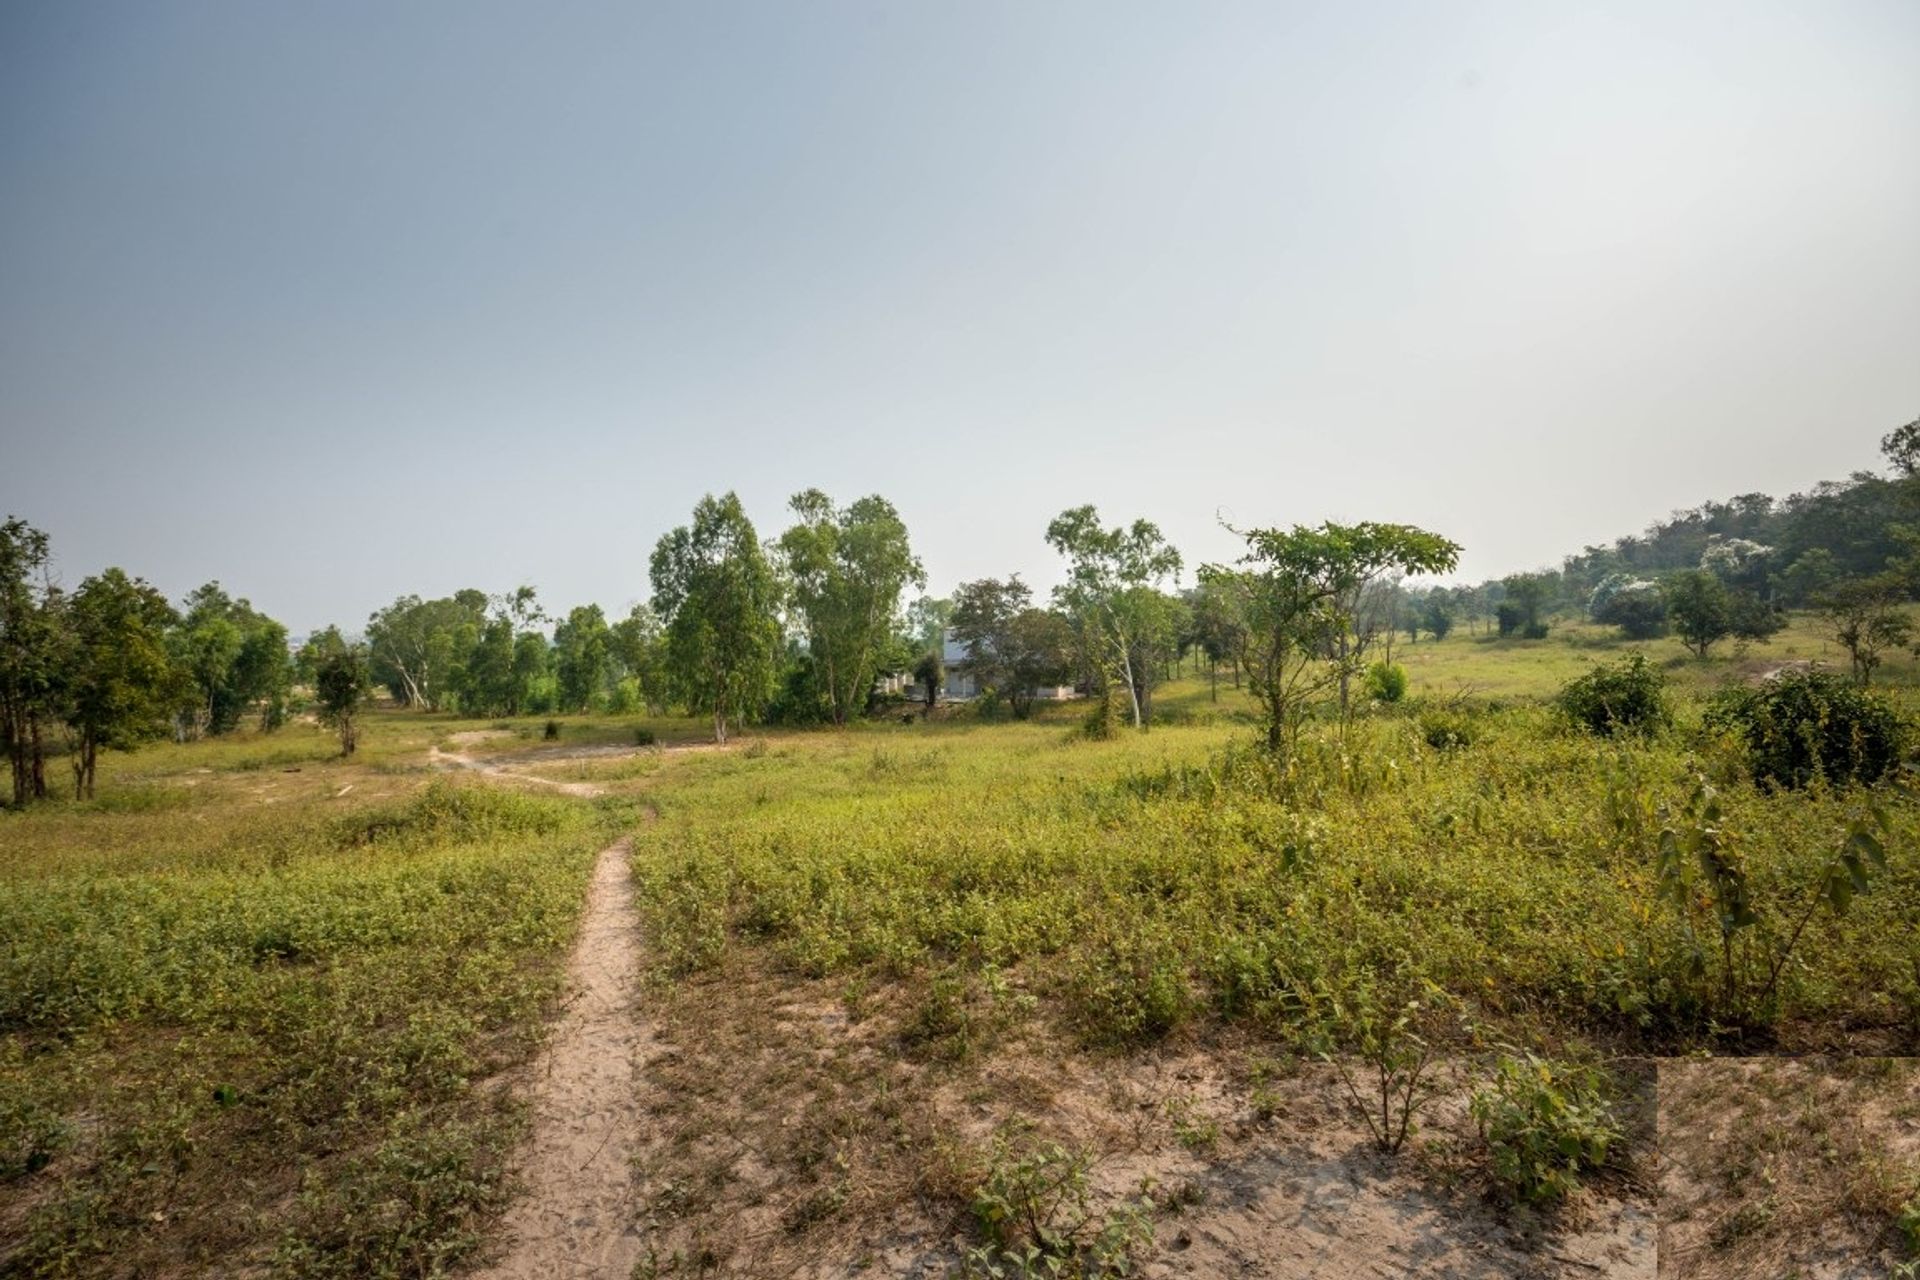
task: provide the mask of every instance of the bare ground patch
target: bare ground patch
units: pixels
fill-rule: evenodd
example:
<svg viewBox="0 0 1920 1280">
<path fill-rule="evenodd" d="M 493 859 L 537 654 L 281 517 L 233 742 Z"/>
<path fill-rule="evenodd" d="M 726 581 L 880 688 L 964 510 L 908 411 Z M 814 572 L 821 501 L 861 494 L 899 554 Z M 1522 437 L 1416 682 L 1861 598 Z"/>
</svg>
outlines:
<svg viewBox="0 0 1920 1280">
<path fill-rule="evenodd" d="M 1491 1190 L 1466 1108 L 1472 1069 L 1460 1062 L 1417 1139 L 1397 1156 L 1382 1155 L 1343 1103 L 1331 1071 L 1246 1037 L 1224 1036 L 1125 1055 L 1091 1054 L 1026 1012 L 1018 990 L 970 994 L 961 1010 L 942 1012 L 919 980 L 878 987 L 798 978 L 739 948 L 715 971 L 657 987 L 653 1002 L 663 1049 L 641 1073 L 648 1109 L 637 1147 L 643 1275 L 942 1277 L 961 1273 L 986 1238 L 975 1213 L 975 1196 L 995 1172 L 1054 1148 L 1086 1160 L 1087 1206 L 1076 1237 L 1087 1242 L 1150 1199 L 1151 1239 L 1131 1251 L 1136 1275 L 1649 1277 L 1655 1272 L 1651 1197 L 1633 1165 L 1651 1134 L 1650 1079 L 1625 1108 L 1634 1137 L 1624 1162 L 1552 1214 L 1510 1206 Z M 1054 1225 L 1074 1228 L 1077 1212 L 1062 1206 Z"/>
<path fill-rule="evenodd" d="M 1660 1275 L 1663 1280 L 1731 1280 L 1735 1277 L 1796 1277 L 1802 1280 L 1888 1277 L 1906 1252 L 1895 1223 L 1901 1207 L 1920 1195 L 1920 1063 L 1908 1058 L 1748 1058 L 1665 1062 L 1660 1067 L 1658 1136 L 1660 1148 Z"/>
</svg>

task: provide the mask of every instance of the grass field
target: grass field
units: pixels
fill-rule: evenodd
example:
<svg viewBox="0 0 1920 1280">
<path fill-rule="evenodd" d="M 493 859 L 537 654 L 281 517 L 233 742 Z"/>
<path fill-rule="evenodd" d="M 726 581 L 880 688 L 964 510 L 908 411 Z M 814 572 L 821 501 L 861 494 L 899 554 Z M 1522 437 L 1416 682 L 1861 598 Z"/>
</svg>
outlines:
<svg viewBox="0 0 1920 1280">
<path fill-rule="evenodd" d="M 1044 1234 L 1012 1224 L 1044 1198 L 1048 1249 L 1090 1273 L 1185 1254 L 1196 1266 L 1285 1268 L 1262 1233 L 1233 1217 L 1273 1188 L 1330 1179 L 1375 1197 L 1381 1241 L 1424 1222 L 1467 1259 L 1628 1250 L 1652 1204 L 1653 1055 L 1913 1053 L 1920 1047 L 1920 805 L 1889 795 L 1888 866 L 1843 915 L 1817 901 L 1821 875 L 1862 806 L 1850 791 L 1767 792 L 1747 781 L 1734 745 L 1703 728 L 1697 694 L 1783 662 L 1832 657 L 1800 622 L 1773 644 L 1699 663 L 1668 641 L 1648 649 L 1682 695 L 1677 726 L 1652 740 L 1599 741 L 1564 725 L 1539 698 L 1624 646 L 1576 626 L 1538 643 L 1455 637 L 1395 647 L 1415 686 L 1409 703 L 1313 727 L 1295 763 L 1278 771 L 1253 750 L 1250 699 L 1190 674 L 1161 690 L 1154 730 L 1089 741 L 1071 704 L 1018 724 L 966 716 L 744 738 L 725 751 L 661 749 L 698 741 L 700 722 L 590 716 L 489 723 L 381 711 L 351 764 L 312 726 L 108 758 L 96 801 L 0 815 L 0 1274 L 414 1276 L 454 1273 L 487 1251 L 525 1115 L 512 1071 L 542 1038 L 595 849 L 629 833 L 657 1055 L 642 1074 L 653 1122 L 635 1151 L 647 1272 L 991 1274 Z M 1619 1134 L 1583 1180 L 1593 1211 L 1528 1221 L 1502 1211 L 1498 1158 L 1472 1103 L 1529 1051 L 1597 1090 Z M 1744 867 L 1756 923 L 1724 949 L 1709 904 L 1660 894 L 1655 846 L 1703 778 L 1719 793 L 1718 835 Z M 1341 1079 L 1424 1043 L 1433 1048 L 1436 1096 L 1400 1157 L 1375 1153 Z M 433 748 L 512 765 L 509 778 L 428 770 Z M 1915 665 L 1903 654 L 1881 678 L 1909 702 Z M 554 794 L 537 780 L 594 784 L 599 798 Z"/>
</svg>

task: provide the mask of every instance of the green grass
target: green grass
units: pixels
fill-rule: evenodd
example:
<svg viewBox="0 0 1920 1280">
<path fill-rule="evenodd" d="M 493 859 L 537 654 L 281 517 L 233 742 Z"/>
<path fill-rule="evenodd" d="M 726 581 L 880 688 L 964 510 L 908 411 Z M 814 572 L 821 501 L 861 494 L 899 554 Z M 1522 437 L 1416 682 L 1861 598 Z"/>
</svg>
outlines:
<svg viewBox="0 0 1920 1280">
<path fill-rule="evenodd" d="M 1385 992 L 1435 982 L 1475 1018 L 1508 1030 L 1594 1037 L 1637 1048 L 1874 1036 L 1911 1043 L 1920 1008 L 1915 969 L 1920 890 L 1913 805 L 1897 804 L 1892 870 L 1844 919 L 1816 914 L 1770 1007 L 1728 1007 L 1720 996 L 1717 939 L 1655 892 L 1657 811 L 1682 805 L 1702 771 L 1720 779 L 1727 837 L 1743 859 L 1766 925 L 1746 936 L 1734 962 L 1744 988 L 1756 980 L 1841 837 L 1853 803 L 1845 794 L 1769 794 L 1741 780 L 1728 746 L 1691 727 L 1652 742 L 1605 743 L 1564 728 L 1543 708 L 1481 713 L 1475 746 L 1447 752 L 1429 748 L 1412 716 L 1373 713 L 1345 737 L 1320 724 L 1291 773 L 1276 777 L 1232 724 L 1169 727 L 1095 744 L 1051 724 L 901 728 L 775 745 L 757 759 L 740 753 L 685 761 L 635 859 L 650 938 L 667 973 L 712 966 L 727 947 L 767 948 L 796 973 L 901 976 L 957 969 L 1023 969 L 1060 1018 L 1094 1044 L 1133 1044 L 1208 1021 L 1244 1022 L 1304 1041 Z"/>
<path fill-rule="evenodd" d="M 291 1276 L 433 1275 L 473 1249 L 507 1192 L 503 1170 L 521 1121 L 511 1095 L 479 1086 L 523 1058 L 538 1039 L 594 853 L 621 812 L 393 772 L 432 738 L 416 720 L 379 717 L 362 763 L 331 761 L 315 733 L 164 748 L 117 761 L 97 801 L 0 816 L 0 1269 L 0 1273 L 126 1275 L 248 1267 Z"/>
</svg>

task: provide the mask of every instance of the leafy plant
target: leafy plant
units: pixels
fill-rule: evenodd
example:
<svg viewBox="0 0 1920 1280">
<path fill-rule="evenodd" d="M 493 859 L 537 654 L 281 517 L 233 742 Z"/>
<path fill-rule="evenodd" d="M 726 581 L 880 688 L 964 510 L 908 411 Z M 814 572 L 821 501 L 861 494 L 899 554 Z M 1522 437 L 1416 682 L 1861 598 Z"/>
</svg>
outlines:
<svg viewBox="0 0 1920 1280">
<path fill-rule="evenodd" d="M 1644 654 L 1636 651 L 1613 663 L 1597 665 L 1586 674 L 1563 685 L 1555 702 L 1567 720 L 1602 737 L 1628 732 L 1649 733 L 1671 724 L 1671 711 L 1665 692 L 1666 679 L 1662 671 L 1648 662 Z"/>
<path fill-rule="evenodd" d="M 1707 713 L 1708 726 L 1732 732 L 1744 741 L 1755 780 L 1783 788 L 1803 788 L 1818 778 L 1834 784 L 1879 782 L 1898 767 L 1910 740 L 1910 729 L 1893 705 L 1882 697 L 1828 672 L 1805 671 L 1780 674 L 1755 688 L 1729 690 L 1721 695 Z"/>
<path fill-rule="evenodd" d="M 1621 1135 L 1596 1071 L 1549 1061 L 1526 1051 L 1504 1055 L 1495 1064 L 1493 1080 L 1473 1095 L 1469 1109 L 1487 1145 L 1495 1178 L 1519 1198 L 1534 1203 L 1560 1200 L 1578 1188 L 1580 1175 L 1600 1166 Z"/>
<path fill-rule="evenodd" d="M 969 1199 L 969 1207 L 988 1244 L 968 1252 L 962 1274 L 998 1280 L 1026 1280 L 1030 1277 L 1105 1277 L 1131 1275 L 1135 1256 L 1153 1243 L 1151 1183 L 1143 1182 L 1138 1196 L 1102 1218 L 1095 1215 L 1090 1203 L 1090 1156 L 1049 1141 L 1017 1148 L 1004 1134 L 996 1137 L 985 1173 Z"/>
<path fill-rule="evenodd" d="M 1723 1004 L 1730 1013 L 1769 1010 L 1784 972 L 1808 924 L 1823 905 L 1837 917 L 1847 912 L 1855 895 L 1869 891 L 1873 874 L 1886 870 L 1887 860 L 1882 837 L 1891 831 L 1891 818 L 1883 807 L 1873 806 L 1849 819 L 1836 848 L 1819 869 L 1813 889 L 1789 925 L 1783 920 L 1764 932 L 1744 860 L 1722 824 L 1723 813 L 1717 791 L 1702 778 L 1687 801 L 1660 832 L 1656 868 L 1659 891 L 1686 916 L 1691 933 L 1699 901 L 1711 911 L 1718 933 Z M 1737 953 L 1741 941 L 1759 934 L 1764 976 L 1757 991 L 1749 991 Z M 1704 951 L 1695 945 L 1692 968 L 1697 977 L 1705 974 Z"/>
<path fill-rule="evenodd" d="M 1397 1153 L 1414 1130 L 1416 1118 L 1439 1090 L 1432 1074 L 1437 1050 L 1423 1025 L 1433 1016 L 1417 999 L 1384 1009 L 1376 1006 L 1370 993 L 1363 993 L 1348 1014 L 1349 1032 L 1366 1071 L 1356 1073 L 1346 1058 L 1324 1047 L 1318 1056 L 1335 1068 L 1354 1111 L 1362 1118 L 1380 1151 Z M 1440 998 L 1441 992 L 1429 986 L 1429 998 Z"/>
<path fill-rule="evenodd" d="M 1398 703 L 1405 698 L 1408 688 L 1408 676 L 1403 666 L 1382 660 L 1368 666 L 1363 687 L 1367 697 L 1382 703 Z"/>
</svg>

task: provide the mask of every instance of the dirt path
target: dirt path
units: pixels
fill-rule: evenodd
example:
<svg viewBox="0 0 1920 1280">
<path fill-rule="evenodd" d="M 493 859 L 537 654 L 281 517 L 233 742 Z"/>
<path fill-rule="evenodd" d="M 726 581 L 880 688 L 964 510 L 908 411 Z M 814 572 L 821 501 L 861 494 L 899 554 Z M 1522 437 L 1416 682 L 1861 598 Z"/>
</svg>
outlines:
<svg viewBox="0 0 1920 1280">
<path fill-rule="evenodd" d="M 635 1185 L 630 1162 L 642 1113 L 636 1075 L 652 1039 L 638 1015 L 639 979 L 638 929 L 629 870 L 630 842 L 623 840 L 602 851 L 597 860 L 568 977 L 570 992 L 566 1011 L 535 1071 L 533 1132 L 517 1171 L 528 1190 L 506 1214 L 500 1231 L 508 1251 L 497 1264 L 475 1274 L 488 1280 L 571 1280 L 628 1276 L 640 1252 Z"/>
<path fill-rule="evenodd" d="M 606 788 L 593 783 L 560 781 L 536 775 L 511 771 L 499 763 L 477 758 L 460 751 L 444 751 L 435 745 L 429 751 L 429 764 L 436 767 L 453 767 L 477 773 L 490 778 L 529 782 L 551 788 L 563 794 L 587 798 L 605 795 Z M 555 761 L 572 757 L 555 757 Z"/>
</svg>

